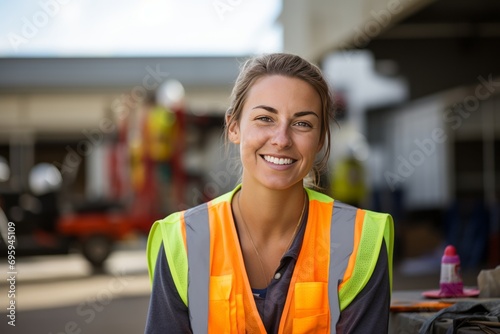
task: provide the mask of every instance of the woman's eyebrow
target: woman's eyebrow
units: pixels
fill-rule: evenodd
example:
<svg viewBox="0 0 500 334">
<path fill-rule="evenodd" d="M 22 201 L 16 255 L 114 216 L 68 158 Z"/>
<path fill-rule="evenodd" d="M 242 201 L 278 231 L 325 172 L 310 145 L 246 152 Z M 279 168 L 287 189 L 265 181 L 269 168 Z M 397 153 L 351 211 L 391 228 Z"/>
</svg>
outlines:
<svg viewBox="0 0 500 334">
<path fill-rule="evenodd" d="M 317 117 L 319 120 L 319 117 L 315 112 L 311 111 L 300 111 L 302 112 L 297 112 L 293 115 L 296 117 L 304 116 L 309 115 L 313 115 Z"/>
<path fill-rule="evenodd" d="M 265 105 L 259 105 L 254 107 L 253 106 L 252 110 L 255 109 L 263 109 L 272 113 L 273 113 L 277 114 L 278 112 L 275 108 Z"/>
<path fill-rule="evenodd" d="M 270 106 L 264 105 L 259 105 L 254 107 L 251 109 L 263 109 L 269 112 L 276 114 L 279 112 L 274 108 Z M 294 113 L 294 116 L 297 117 L 309 115 L 313 115 L 319 118 L 319 117 L 316 112 L 310 111 L 302 111 Z"/>
</svg>

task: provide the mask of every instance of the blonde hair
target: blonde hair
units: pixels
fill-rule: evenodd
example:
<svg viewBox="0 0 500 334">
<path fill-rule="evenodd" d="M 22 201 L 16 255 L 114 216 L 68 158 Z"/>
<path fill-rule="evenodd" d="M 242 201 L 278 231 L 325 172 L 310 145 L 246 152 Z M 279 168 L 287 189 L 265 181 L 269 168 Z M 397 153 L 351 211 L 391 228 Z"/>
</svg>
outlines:
<svg viewBox="0 0 500 334">
<path fill-rule="evenodd" d="M 330 138 L 330 124 L 334 119 L 335 115 L 333 97 L 328 85 L 319 68 L 306 60 L 296 55 L 283 53 L 271 53 L 248 59 L 243 65 L 237 78 L 231 94 L 230 105 L 226 112 L 224 134 L 227 143 L 228 136 L 228 130 L 231 124 L 240 120 L 243 107 L 250 89 L 259 78 L 272 75 L 279 75 L 302 80 L 312 86 L 319 95 L 321 103 L 321 114 L 320 139 L 323 149 L 322 151 L 323 155 L 319 161 L 316 161 L 310 177 L 314 186 L 318 186 L 318 174 L 325 169 L 327 165 L 331 147 Z"/>
</svg>

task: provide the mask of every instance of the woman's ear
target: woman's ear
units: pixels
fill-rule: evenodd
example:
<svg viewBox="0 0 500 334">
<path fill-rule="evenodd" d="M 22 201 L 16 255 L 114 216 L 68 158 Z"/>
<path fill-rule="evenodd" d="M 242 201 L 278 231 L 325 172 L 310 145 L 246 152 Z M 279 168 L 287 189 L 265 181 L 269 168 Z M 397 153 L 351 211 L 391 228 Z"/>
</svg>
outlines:
<svg viewBox="0 0 500 334">
<path fill-rule="evenodd" d="M 239 133 L 240 135 L 239 129 L 239 125 L 237 120 L 230 120 L 230 115 L 226 115 L 226 124 L 228 124 L 228 137 L 231 142 L 235 144 L 239 144 L 240 142 L 240 138 Z"/>
</svg>

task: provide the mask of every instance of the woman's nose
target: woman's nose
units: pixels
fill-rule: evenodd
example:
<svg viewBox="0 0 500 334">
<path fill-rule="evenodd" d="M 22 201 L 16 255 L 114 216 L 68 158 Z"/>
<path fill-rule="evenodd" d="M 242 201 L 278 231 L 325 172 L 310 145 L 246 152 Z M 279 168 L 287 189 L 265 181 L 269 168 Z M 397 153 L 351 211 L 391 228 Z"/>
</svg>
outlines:
<svg viewBox="0 0 500 334">
<path fill-rule="evenodd" d="M 290 134 L 290 129 L 288 125 L 282 125 L 275 129 L 275 131 L 272 137 L 272 144 L 276 146 L 281 149 L 284 148 L 290 147 L 292 144 L 292 142 Z"/>
</svg>

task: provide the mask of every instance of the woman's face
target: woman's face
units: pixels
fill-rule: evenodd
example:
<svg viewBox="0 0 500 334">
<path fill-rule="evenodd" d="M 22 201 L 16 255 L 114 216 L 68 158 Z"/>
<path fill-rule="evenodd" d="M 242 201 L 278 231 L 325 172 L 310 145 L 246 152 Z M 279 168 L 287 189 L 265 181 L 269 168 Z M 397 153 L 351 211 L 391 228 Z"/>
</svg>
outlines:
<svg viewBox="0 0 500 334">
<path fill-rule="evenodd" d="M 286 189 L 302 181 L 312 168 L 317 153 L 321 148 L 320 136 L 321 118 L 321 100 L 314 88 L 303 80 L 277 75 L 260 77 L 253 85 L 249 91 L 238 122 L 232 123 L 229 127 L 229 139 L 240 146 L 240 153 L 243 166 L 243 183 L 255 182 L 272 189 Z"/>
</svg>

